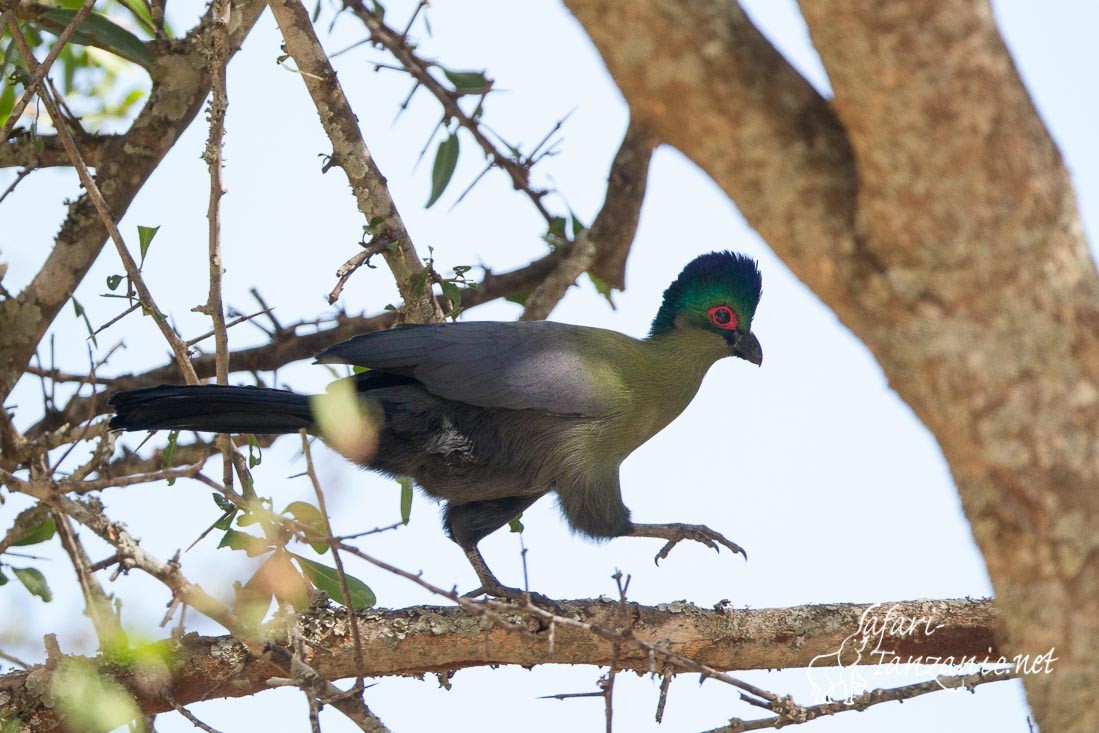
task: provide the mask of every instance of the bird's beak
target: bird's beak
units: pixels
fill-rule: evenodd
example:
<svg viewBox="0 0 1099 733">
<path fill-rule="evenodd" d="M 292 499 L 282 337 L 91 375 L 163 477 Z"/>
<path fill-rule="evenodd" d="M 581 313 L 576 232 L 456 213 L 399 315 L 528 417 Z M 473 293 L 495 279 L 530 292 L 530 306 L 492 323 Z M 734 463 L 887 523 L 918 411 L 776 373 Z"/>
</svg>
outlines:
<svg viewBox="0 0 1099 733">
<path fill-rule="evenodd" d="M 734 342 L 732 350 L 732 355 L 746 360 L 758 366 L 761 365 L 763 356 L 761 346 L 757 338 L 752 333 L 742 334 L 738 333 Z"/>
</svg>

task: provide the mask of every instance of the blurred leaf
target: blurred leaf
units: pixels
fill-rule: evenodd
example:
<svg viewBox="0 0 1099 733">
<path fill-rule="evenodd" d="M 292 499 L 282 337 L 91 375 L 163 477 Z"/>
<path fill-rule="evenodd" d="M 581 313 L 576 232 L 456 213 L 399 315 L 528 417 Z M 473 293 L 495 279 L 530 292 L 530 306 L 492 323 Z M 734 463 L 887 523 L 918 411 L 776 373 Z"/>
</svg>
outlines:
<svg viewBox="0 0 1099 733">
<path fill-rule="evenodd" d="M 376 405 L 359 400 L 353 379 L 344 379 L 331 383 L 324 394 L 311 397 L 310 403 L 321 436 L 327 444 L 345 457 L 361 462 L 369 462 L 376 453 L 379 439 L 378 427 L 382 421 Z"/>
<path fill-rule="evenodd" d="M 160 227 L 148 227 L 139 225 L 138 228 L 140 255 L 141 260 L 139 268 L 143 265 L 145 259 L 149 248 Z"/>
<path fill-rule="evenodd" d="M 174 465 L 174 459 L 178 443 L 179 429 L 170 431 L 168 438 L 168 443 L 164 454 L 164 458 L 167 468 L 172 468 Z M 167 485 L 172 486 L 175 482 L 175 477 L 167 479 Z"/>
<path fill-rule="evenodd" d="M 241 590 L 245 593 L 256 591 L 259 599 L 268 601 L 272 596 L 280 602 L 288 602 L 298 610 L 304 609 L 309 603 L 309 589 L 302 576 L 290 561 L 291 555 L 283 550 L 278 550 L 265 560 Z M 262 610 L 266 611 L 266 602 Z"/>
<path fill-rule="evenodd" d="M 230 530 L 231 528 L 232 522 L 236 515 L 236 509 L 225 512 L 218 520 L 213 523 L 212 528 L 222 530 Z"/>
<path fill-rule="evenodd" d="M 407 525 L 410 519 L 410 515 L 413 497 L 413 482 L 411 478 L 407 477 L 400 477 L 397 480 L 401 488 L 400 503 L 401 522 Z"/>
<path fill-rule="evenodd" d="M 108 289 L 112 291 L 116 290 L 119 285 L 123 279 L 124 276 L 119 274 L 114 274 L 106 277 L 106 282 Z"/>
<path fill-rule="evenodd" d="M 484 72 L 464 71 L 453 71 L 444 69 L 444 74 L 448 80 L 452 83 L 457 91 L 463 93 L 470 93 L 486 91 L 491 86 L 491 81 L 485 77 Z"/>
<path fill-rule="evenodd" d="M 53 537 L 56 531 L 55 519 L 51 516 L 37 526 L 31 529 L 11 545 L 15 546 L 25 546 L 32 545 L 47 541 Z"/>
<path fill-rule="evenodd" d="M 101 15 L 92 12 L 85 18 L 71 38 L 71 43 L 83 45 L 97 45 L 131 61 L 150 67 L 154 64 L 155 59 L 144 42 L 128 31 Z M 57 9 L 47 11 L 38 15 L 35 22 L 47 30 L 58 35 L 73 19 L 78 11 L 72 10 Z"/>
<path fill-rule="evenodd" d="M 244 550 L 249 557 L 255 557 L 269 552 L 273 549 L 266 540 L 237 530 L 229 529 L 225 533 L 217 548 L 227 547 L 237 551 Z"/>
<path fill-rule="evenodd" d="M 325 592 L 332 598 L 343 605 L 353 608 L 372 607 L 376 602 L 376 597 L 372 590 L 360 580 L 345 573 L 345 578 L 351 598 L 349 604 L 344 597 L 336 569 L 327 566 L 307 559 L 298 555 L 294 555 L 306 577 L 319 589 Z"/>
<path fill-rule="evenodd" d="M 0 125 L 5 124 L 13 111 L 15 99 L 15 84 L 9 84 L 5 77 L 4 83 L 0 89 Z M 0 68 L 0 74 L 7 76 L 6 68 Z"/>
<path fill-rule="evenodd" d="M 32 595 L 40 597 L 45 602 L 50 602 L 52 599 L 52 594 L 44 576 L 41 572 L 34 568 L 19 568 L 11 567 L 12 571 Z"/>
<path fill-rule="evenodd" d="M 444 192 L 452 177 L 455 170 L 459 154 L 459 142 L 456 134 L 452 132 L 447 139 L 442 141 L 439 145 L 433 166 L 431 194 L 424 208 L 430 208 Z"/>
<path fill-rule="evenodd" d="M 72 300 L 76 316 L 84 321 L 89 337 L 94 345 L 98 347 L 95 335 L 95 331 L 86 314 L 85 310 L 79 302 L 73 296 Z"/>
<path fill-rule="evenodd" d="M 309 528 L 309 534 L 316 538 L 322 538 L 328 535 L 327 523 L 324 516 L 318 508 L 313 505 L 303 501 L 296 501 L 291 503 L 283 510 L 283 514 L 289 514 L 302 524 Z M 319 554 L 323 554 L 330 548 L 326 542 L 312 542 L 311 547 Z"/>
<path fill-rule="evenodd" d="M 525 528 L 521 521 L 522 513 L 520 515 L 509 521 L 509 530 L 514 533 L 519 533 L 523 532 Z"/>
<path fill-rule="evenodd" d="M 129 692 L 115 680 L 98 672 L 88 660 L 73 658 L 64 658 L 51 677 L 49 690 L 63 717 L 66 729 L 77 731 L 108 731 L 142 716 Z"/>
<path fill-rule="evenodd" d="M 2 586 L 6 585 L 9 581 L 9 580 L 5 574 L 1 571 L 0 572 L 0 586 Z"/>
</svg>

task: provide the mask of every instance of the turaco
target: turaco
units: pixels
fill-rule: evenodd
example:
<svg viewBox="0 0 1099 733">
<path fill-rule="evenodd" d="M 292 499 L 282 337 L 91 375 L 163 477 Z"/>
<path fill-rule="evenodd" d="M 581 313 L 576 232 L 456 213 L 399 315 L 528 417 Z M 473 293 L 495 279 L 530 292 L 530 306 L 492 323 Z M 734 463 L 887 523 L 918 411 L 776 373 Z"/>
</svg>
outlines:
<svg viewBox="0 0 1099 733">
<path fill-rule="evenodd" d="M 462 322 L 434 325 L 411 325 L 360 335 L 322 351 L 317 361 L 361 366 L 366 370 L 335 383 L 328 396 L 313 397 L 277 389 L 229 386 L 161 386 L 116 393 L 109 402 L 116 410 L 110 426 L 125 430 L 179 429 L 223 433 L 278 434 L 310 429 L 360 465 L 389 475 L 411 477 L 427 495 L 446 502 L 443 521 L 447 534 L 464 550 L 482 585 L 476 592 L 501 597 L 517 597 L 521 591 L 500 584 L 477 549 L 479 541 L 516 517 L 545 494 L 554 493 L 571 529 L 592 538 L 651 537 L 667 540 L 657 560 L 683 539 L 744 553 L 739 546 L 704 525 L 633 523 L 622 499 L 619 478 L 620 462 L 684 411 L 695 395 L 707 370 L 719 359 L 733 355 L 760 366 L 763 352 L 750 327 L 761 295 L 761 275 L 754 260 L 732 252 L 715 252 L 693 259 L 665 292 L 648 337 L 640 340 L 610 330 L 549 322 Z M 324 407 L 337 395 L 355 404 L 353 420 L 346 409 Z"/>
</svg>

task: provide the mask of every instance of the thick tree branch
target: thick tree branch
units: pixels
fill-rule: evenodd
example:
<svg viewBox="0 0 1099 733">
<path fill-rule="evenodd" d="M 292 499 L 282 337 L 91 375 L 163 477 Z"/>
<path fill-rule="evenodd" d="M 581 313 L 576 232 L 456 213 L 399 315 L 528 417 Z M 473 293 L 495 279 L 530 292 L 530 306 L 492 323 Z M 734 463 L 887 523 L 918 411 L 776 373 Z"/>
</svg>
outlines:
<svg viewBox="0 0 1099 733">
<path fill-rule="evenodd" d="M 307 643 L 308 663 L 325 678 L 421 674 L 500 664 L 528 665 L 549 663 L 607 665 L 615 653 L 614 644 L 578 627 L 557 626 L 551 643 L 544 631 L 542 644 L 458 608 L 416 607 L 396 611 L 362 610 L 355 613 L 364 652 L 359 665 L 344 609 L 315 608 L 301 615 L 297 624 Z M 651 644 L 659 644 L 721 670 L 835 666 L 835 652 L 860 629 L 860 619 L 872 606 L 840 604 L 752 610 L 704 610 L 683 602 L 650 607 L 630 603 L 627 607 L 635 638 Z M 882 649 L 894 652 L 901 661 L 918 657 L 926 661 L 975 656 L 980 660 L 999 657 L 993 637 L 994 611 L 987 600 L 906 601 L 878 606 L 881 616 L 892 609 L 892 618 L 930 619 L 930 635 L 922 625 L 911 634 L 883 637 Z M 201 637 L 191 633 L 176 642 L 166 642 L 175 669 L 169 686 L 172 698 L 181 706 L 205 699 L 247 696 L 269 688 L 270 666 L 249 660 L 241 643 L 231 637 Z M 7 703 L 0 704 L 0 716 L 30 717 L 42 710 L 42 702 L 27 684 L 41 668 L 0 676 L 0 693 L 10 693 Z M 561 601 L 561 614 L 594 625 L 616 626 L 622 609 L 616 601 Z M 133 669 L 120 670 L 104 664 L 103 669 L 130 690 L 145 715 L 172 709 L 156 687 L 156 695 Z M 638 649 L 622 648 L 616 653 L 620 668 L 652 673 L 653 659 Z M 524 625 L 524 614 L 515 610 L 506 620 Z M 842 660 L 846 666 L 856 663 L 854 653 Z M 864 665 L 878 664 L 879 657 L 862 659 Z"/>
<path fill-rule="evenodd" d="M 624 291 L 626 262 L 637 231 L 641 209 L 645 196 L 652 153 L 657 142 L 632 115 L 626 133 L 609 171 L 604 205 L 587 232 L 596 247 L 595 258 L 588 269 L 593 275 L 614 288 Z"/>
<path fill-rule="evenodd" d="M 0 144 L 0 168 L 17 167 L 32 167 L 41 168 L 72 165 L 57 135 L 39 135 L 21 134 L 14 138 Z M 74 134 L 75 141 L 83 156 L 87 165 L 94 168 L 100 165 L 109 149 L 116 145 L 119 135 L 101 134 Z"/>
<path fill-rule="evenodd" d="M 834 110 L 772 47 L 735 4 L 713 1 L 669 4 L 652 0 L 566 0 L 599 49 L 633 110 L 653 134 L 679 148 L 712 175 L 780 256 L 874 352 L 894 388 L 939 438 L 1001 603 L 1004 639 L 1013 653 L 1040 654 L 1055 645 L 1061 658 L 1055 674 L 1026 677 L 1027 696 L 1043 729 L 1089 731 L 1099 729 L 1099 711 L 1090 694 L 1099 684 L 1099 485 L 1093 437 L 1099 429 L 1099 281 L 1087 249 L 1067 173 L 1014 68 L 985 2 L 814 2 L 801 5 L 836 94 Z"/>
</svg>

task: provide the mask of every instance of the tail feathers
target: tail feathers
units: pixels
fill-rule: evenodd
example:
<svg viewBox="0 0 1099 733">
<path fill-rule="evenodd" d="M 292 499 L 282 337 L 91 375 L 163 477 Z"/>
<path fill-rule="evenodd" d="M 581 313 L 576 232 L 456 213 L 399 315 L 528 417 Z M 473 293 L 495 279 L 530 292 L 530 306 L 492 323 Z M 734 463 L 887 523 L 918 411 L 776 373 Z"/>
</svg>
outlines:
<svg viewBox="0 0 1099 733">
<path fill-rule="evenodd" d="M 247 433 L 270 434 L 292 433 L 312 426 L 314 421 L 308 396 L 276 389 L 214 385 L 196 386 L 162 386 L 119 392 L 110 398 L 109 403 L 116 411 L 110 422 L 110 428 L 128 430 L 180 429 L 224 433 Z"/>
</svg>

